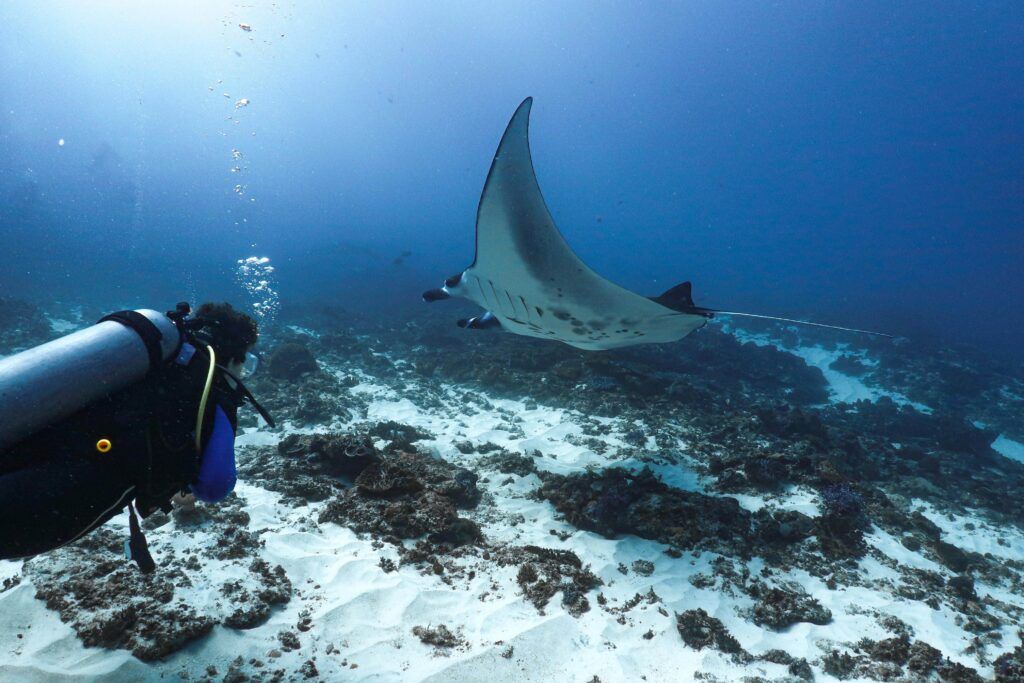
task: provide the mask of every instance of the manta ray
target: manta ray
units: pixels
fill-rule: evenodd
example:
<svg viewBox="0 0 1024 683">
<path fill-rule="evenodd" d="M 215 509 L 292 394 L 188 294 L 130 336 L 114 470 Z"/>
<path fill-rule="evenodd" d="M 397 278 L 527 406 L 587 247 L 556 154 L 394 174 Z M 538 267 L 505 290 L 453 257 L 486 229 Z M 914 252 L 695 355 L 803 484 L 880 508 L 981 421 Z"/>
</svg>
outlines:
<svg viewBox="0 0 1024 683">
<path fill-rule="evenodd" d="M 445 280 L 443 287 L 423 293 L 423 300 L 430 302 L 457 296 L 471 300 L 487 310 L 483 315 L 457 321 L 462 328 L 480 329 L 498 327 L 519 335 L 561 342 L 583 350 L 605 350 L 641 344 L 675 342 L 705 325 L 715 314 L 742 315 L 858 332 L 865 331 L 775 317 L 715 310 L 694 305 L 691 282 L 684 282 L 655 297 L 645 297 L 613 283 L 593 271 L 575 254 L 557 228 L 544 200 L 533 167 L 529 143 L 529 119 L 533 98 L 527 98 L 518 106 L 501 139 L 487 177 L 477 211 L 475 261 L 462 272 Z"/>
</svg>

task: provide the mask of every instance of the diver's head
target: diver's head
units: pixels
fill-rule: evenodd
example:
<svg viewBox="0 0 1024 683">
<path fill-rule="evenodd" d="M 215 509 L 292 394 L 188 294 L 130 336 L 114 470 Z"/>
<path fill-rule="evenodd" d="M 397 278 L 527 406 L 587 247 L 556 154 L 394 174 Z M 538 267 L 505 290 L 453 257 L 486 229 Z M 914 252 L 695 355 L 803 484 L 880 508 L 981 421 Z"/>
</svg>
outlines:
<svg viewBox="0 0 1024 683">
<path fill-rule="evenodd" d="M 242 367 L 247 355 L 258 340 L 258 326 L 255 320 L 243 312 L 236 310 L 230 303 L 224 303 L 204 303 L 194 312 L 194 319 L 205 323 L 196 336 L 202 341 L 210 345 L 216 353 L 218 362 L 235 375 L 240 375 Z"/>
</svg>

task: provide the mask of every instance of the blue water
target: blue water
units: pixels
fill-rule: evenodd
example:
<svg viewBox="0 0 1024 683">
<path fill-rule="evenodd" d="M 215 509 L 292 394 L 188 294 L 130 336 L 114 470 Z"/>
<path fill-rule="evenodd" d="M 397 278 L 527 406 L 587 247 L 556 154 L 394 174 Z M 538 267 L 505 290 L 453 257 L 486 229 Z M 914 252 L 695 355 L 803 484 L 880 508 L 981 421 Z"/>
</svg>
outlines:
<svg viewBox="0 0 1024 683">
<path fill-rule="evenodd" d="M 256 3 L 255 7 L 215 2 L 23 2 L 0 4 L 0 295 L 163 308 L 182 298 L 258 299 L 239 284 L 238 259 L 268 256 L 281 308 L 320 300 L 402 315 L 427 315 L 418 294 L 470 263 L 476 203 L 497 142 L 518 102 L 533 95 L 532 146 L 540 183 L 556 221 L 576 251 L 602 274 L 651 295 L 690 278 L 698 304 L 880 329 L 936 343 L 967 343 L 1019 358 L 1024 305 L 1024 6 L 1017 3 L 622 3 Z"/>
</svg>

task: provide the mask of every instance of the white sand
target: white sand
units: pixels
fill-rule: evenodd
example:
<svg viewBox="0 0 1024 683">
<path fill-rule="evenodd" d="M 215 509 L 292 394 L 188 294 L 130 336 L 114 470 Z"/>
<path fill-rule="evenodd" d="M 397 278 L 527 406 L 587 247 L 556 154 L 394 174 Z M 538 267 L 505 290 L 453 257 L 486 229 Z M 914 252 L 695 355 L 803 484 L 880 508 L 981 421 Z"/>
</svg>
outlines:
<svg viewBox="0 0 1024 683">
<path fill-rule="evenodd" d="M 1024 463 L 1024 444 L 1006 437 L 1001 433 L 996 440 L 990 445 L 993 449 L 1005 457 Z"/>
<path fill-rule="evenodd" d="M 890 397 L 896 404 L 912 406 L 920 412 L 931 413 L 932 409 L 928 406 L 911 400 L 898 391 L 869 386 L 861 379 L 832 369 L 830 365 L 844 355 L 852 355 L 868 366 L 877 365 L 863 352 L 843 345 L 831 350 L 817 345 L 791 347 L 765 333 L 751 333 L 739 328 L 724 328 L 743 342 L 751 342 L 759 346 L 772 346 L 782 351 L 799 357 L 809 366 L 818 368 L 822 373 L 829 386 L 830 400 L 835 403 L 851 403 L 861 400 L 875 402 L 883 396 Z"/>
</svg>

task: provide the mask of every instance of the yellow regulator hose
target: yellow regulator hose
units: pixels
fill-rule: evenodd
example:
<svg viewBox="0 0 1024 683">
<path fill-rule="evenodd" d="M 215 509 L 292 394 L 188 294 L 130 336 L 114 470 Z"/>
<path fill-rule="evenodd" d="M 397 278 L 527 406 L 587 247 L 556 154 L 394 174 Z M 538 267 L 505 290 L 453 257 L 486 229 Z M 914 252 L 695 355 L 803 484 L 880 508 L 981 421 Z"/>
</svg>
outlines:
<svg viewBox="0 0 1024 683">
<path fill-rule="evenodd" d="M 207 377 L 199 406 L 196 422 L 195 441 L 197 452 L 201 453 L 202 449 L 201 443 L 202 435 L 202 430 L 206 406 L 207 404 L 212 385 L 216 367 L 216 358 L 214 350 L 211 346 L 205 345 L 211 359 L 210 360 Z"/>
</svg>

